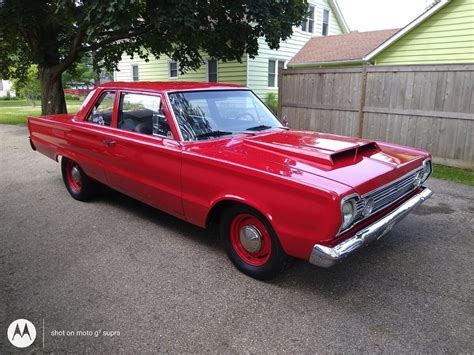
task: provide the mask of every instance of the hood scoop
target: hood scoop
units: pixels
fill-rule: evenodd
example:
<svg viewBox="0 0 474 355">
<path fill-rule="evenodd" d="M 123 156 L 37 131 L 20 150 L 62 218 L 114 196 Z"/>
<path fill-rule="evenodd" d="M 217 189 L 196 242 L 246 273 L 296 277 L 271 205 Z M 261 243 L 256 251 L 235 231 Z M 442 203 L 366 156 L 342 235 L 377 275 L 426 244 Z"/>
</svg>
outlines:
<svg viewBox="0 0 474 355">
<path fill-rule="evenodd" d="M 341 139 L 329 138 L 302 137 L 297 142 L 289 140 L 277 140 L 279 139 L 270 140 L 271 136 L 267 136 L 266 139 L 246 139 L 245 144 L 256 148 L 290 157 L 297 159 L 303 159 L 312 162 L 322 164 L 328 166 L 333 166 L 340 161 L 354 160 L 362 156 L 375 154 L 381 150 L 375 141 L 346 141 Z"/>
</svg>

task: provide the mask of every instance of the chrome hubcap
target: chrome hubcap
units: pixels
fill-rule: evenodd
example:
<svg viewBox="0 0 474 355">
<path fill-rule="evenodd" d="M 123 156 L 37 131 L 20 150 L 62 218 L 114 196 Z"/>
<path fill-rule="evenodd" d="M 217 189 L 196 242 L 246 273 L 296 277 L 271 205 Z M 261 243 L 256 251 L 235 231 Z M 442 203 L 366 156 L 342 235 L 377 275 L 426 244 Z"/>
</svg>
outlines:
<svg viewBox="0 0 474 355">
<path fill-rule="evenodd" d="M 77 184 L 81 184 L 81 174 L 78 167 L 77 166 L 73 166 L 71 169 L 71 175 L 73 179 Z"/>
<path fill-rule="evenodd" d="M 253 253 L 257 252 L 261 249 L 262 245 L 262 236 L 259 230 L 255 226 L 251 225 L 246 225 L 240 229 L 239 235 L 240 237 L 240 241 L 242 245 L 248 252 Z"/>
</svg>

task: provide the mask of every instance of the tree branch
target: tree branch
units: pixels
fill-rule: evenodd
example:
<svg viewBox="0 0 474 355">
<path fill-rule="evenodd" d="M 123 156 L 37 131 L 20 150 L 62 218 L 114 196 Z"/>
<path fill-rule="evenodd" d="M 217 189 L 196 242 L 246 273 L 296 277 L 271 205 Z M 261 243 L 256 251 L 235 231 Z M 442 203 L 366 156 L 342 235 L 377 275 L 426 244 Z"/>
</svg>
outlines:
<svg viewBox="0 0 474 355">
<path fill-rule="evenodd" d="M 79 53 L 81 49 L 81 44 L 86 32 L 84 27 L 80 26 L 78 30 L 77 34 L 74 38 L 71 45 L 67 56 L 62 60 L 60 62 L 57 67 L 59 73 L 63 72 L 76 60 Z"/>
<path fill-rule="evenodd" d="M 149 24 L 139 28 L 137 28 L 131 31 L 122 32 L 118 32 L 103 40 L 82 48 L 81 51 L 86 52 L 90 51 L 94 51 L 106 45 L 110 44 L 119 40 L 129 39 L 143 34 L 151 30 L 153 26 Z"/>
</svg>

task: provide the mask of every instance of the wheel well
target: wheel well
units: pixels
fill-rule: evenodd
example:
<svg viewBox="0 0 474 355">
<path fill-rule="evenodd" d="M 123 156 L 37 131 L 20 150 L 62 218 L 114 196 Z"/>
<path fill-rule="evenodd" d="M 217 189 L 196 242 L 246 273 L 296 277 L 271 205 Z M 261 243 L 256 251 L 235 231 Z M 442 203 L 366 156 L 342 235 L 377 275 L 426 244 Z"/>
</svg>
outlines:
<svg viewBox="0 0 474 355">
<path fill-rule="evenodd" d="M 245 206 L 255 210 L 257 213 L 262 214 L 261 212 L 257 210 L 253 207 L 247 204 L 233 200 L 222 200 L 217 203 L 212 207 L 210 212 L 209 212 L 206 223 L 206 227 L 208 227 L 214 224 L 218 223 L 224 211 L 229 208 L 233 206 Z"/>
</svg>

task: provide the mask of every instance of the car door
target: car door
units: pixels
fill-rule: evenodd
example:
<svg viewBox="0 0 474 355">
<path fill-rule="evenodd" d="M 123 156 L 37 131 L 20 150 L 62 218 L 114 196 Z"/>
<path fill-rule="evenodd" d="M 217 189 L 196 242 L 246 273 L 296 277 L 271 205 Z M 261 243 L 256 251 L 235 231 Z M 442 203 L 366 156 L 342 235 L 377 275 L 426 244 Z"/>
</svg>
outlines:
<svg viewBox="0 0 474 355">
<path fill-rule="evenodd" d="M 107 148 L 111 163 L 106 172 L 107 180 L 111 187 L 162 210 L 177 216 L 183 217 L 181 198 L 180 172 L 181 168 L 181 145 L 174 137 L 168 119 L 163 110 L 162 99 L 159 94 L 132 92 L 119 92 L 117 119 L 113 124 L 116 133 L 114 139 L 110 141 Z"/>
<path fill-rule="evenodd" d="M 90 110 L 83 119 L 77 119 L 74 126 L 74 129 L 67 133 L 66 139 L 69 143 L 70 150 L 72 155 L 71 158 L 78 162 L 78 163 L 88 176 L 103 183 L 107 183 L 105 171 L 109 168 L 110 162 L 108 155 L 107 145 L 109 140 L 114 136 L 115 131 L 112 127 L 116 97 L 116 90 L 106 90 L 97 94 L 94 99 L 95 101 Z"/>
</svg>

